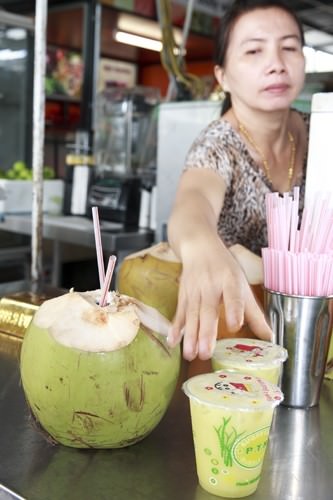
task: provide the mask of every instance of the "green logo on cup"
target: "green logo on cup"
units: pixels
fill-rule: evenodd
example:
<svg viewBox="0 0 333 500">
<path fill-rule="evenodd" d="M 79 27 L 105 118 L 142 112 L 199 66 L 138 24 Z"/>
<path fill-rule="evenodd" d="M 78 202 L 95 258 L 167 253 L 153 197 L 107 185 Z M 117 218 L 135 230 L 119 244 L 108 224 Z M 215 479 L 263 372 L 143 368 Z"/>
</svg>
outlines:
<svg viewBox="0 0 333 500">
<path fill-rule="evenodd" d="M 259 430 L 240 439 L 234 444 L 232 452 L 233 457 L 236 462 L 242 467 L 251 469 L 258 467 L 262 463 L 268 442 L 269 434 L 270 427 L 266 427 Z"/>
<path fill-rule="evenodd" d="M 232 467 L 233 463 L 232 456 L 232 450 L 235 444 L 240 437 L 245 432 L 237 433 L 236 429 L 230 424 L 231 417 L 227 418 L 223 417 L 222 424 L 218 427 L 214 427 L 216 433 L 218 437 L 219 444 L 221 456 L 223 460 L 225 466 Z"/>
</svg>

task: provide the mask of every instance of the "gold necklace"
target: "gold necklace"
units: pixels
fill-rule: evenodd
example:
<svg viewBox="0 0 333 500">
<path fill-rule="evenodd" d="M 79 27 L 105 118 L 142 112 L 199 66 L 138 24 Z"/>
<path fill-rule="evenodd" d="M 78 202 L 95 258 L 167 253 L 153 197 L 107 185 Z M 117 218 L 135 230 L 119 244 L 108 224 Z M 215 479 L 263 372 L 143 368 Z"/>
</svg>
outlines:
<svg viewBox="0 0 333 500">
<path fill-rule="evenodd" d="M 270 167 L 268 161 L 265 156 L 261 148 L 257 145 L 252 137 L 246 128 L 242 123 L 238 121 L 238 126 L 240 131 L 246 138 L 253 148 L 256 150 L 260 157 L 262 162 L 268 179 L 272 184 L 272 179 L 270 173 Z M 294 172 L 295 164 L 296 149 L 294 137 L 290 131 L 288 131 L 288 137 L 290 144 L 291 149 L 288 170 L 288 183 L 289 181 L 288 189 L 290 192 Z"/>
</svg>

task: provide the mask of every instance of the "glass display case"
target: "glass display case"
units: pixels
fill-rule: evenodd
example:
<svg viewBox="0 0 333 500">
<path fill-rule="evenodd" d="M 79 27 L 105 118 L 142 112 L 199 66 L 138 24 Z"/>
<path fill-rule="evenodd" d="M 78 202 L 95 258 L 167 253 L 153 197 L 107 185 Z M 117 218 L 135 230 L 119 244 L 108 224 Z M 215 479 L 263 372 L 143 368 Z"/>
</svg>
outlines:
<svg viewBox="0 0 333 500">
<path fill-rule="evenodd" d="M 0 10 L 0 135 L 1 139 L 0 160 L 0 170 L 7 171 L 17 161 L 25 161 L 27 165 L 31 163 L 32 124 L 32 92 L 33 70 L 33 35 L 34 25 L 32 20 L 23 16 L 14 15 Z"/>
</svg>

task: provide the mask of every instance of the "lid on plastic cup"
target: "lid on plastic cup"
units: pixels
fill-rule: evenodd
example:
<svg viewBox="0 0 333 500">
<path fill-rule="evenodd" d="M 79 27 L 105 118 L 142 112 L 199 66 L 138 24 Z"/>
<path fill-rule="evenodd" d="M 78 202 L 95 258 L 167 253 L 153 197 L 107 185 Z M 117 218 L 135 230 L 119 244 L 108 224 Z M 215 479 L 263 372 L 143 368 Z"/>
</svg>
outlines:
<svg viewBox="0 0 333 500">
<path fill-rule="evenodd" d="M 288 356 L 287 350 L 280 345 L 257 339 L 241 338 L 236 338 L 232 339 L 224 339 L 217 341 L 215 349 L 213 353 L 213 358 L 224 363 L 222 364 L 227 367 L 228 364 L 233 365 L 243 366 L 247 368 L 251 365 L 253 367 L 265 367 L 273 365 L 278 365 L 286 360 Z"/>
<path fill-rule="evenodd" d="M 283 401 L 283 393 L 277 386 L 261 378 L 238 372 L 230 372 L 226 370 L 217 371 L 217 372 L 198 375 L 191 378 L 183 384 L 182 388 L 184 392 L 189 398 L 201 403 L 231 410 L 235 410 L 254 411 L 273 408 L 278 405 Z"/>
</svg>

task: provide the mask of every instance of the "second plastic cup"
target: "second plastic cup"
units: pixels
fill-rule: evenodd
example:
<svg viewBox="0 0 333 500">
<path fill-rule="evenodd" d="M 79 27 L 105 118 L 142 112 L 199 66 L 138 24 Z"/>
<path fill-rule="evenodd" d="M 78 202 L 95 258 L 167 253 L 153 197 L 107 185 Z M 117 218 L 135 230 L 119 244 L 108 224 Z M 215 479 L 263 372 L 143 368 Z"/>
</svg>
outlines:
<svg viewBox="0 0 333 500">
<path fill-rule="evenodd" d="M 283 395 L 278 387 L 262 379 L 245 374 L 223 371 L 213 373 L 203 374 L 193 377 L 183 384 L 183 390 L 190 400 L 191 415 L 197 472 L 201 487 L 213 495 L 235 498 L 245 497 L 253 493 L 258 488 L 264 456 L 267 446 L 274 409 L 283 399 Z"/>
<path fill-rule="evenodd" d="M 274 384 L 279 384 L 283 362 L 287 359 L 288 355 L 287 350 L 281 346 L 263 340 L 243 338 L 235 338 L 233 339 L 222 339 L 217 342 L 212 358 L 212 367 L 214 371 L 224 369 L 234 371 L 238 371 L 262 378 Z"/>
</svg>

